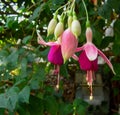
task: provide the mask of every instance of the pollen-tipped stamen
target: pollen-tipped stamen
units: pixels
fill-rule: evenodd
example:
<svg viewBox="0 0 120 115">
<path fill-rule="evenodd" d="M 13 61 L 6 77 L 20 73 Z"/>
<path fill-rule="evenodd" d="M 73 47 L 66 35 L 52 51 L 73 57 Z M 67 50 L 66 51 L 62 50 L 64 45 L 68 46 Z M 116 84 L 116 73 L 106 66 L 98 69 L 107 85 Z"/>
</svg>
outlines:
<svg viewBox="0 0 120 115">
<path fill-rule="evenodd" d="M 60 82 L 60 67 L 61 66 L 57 65 L 57 69 L 58 73 L 57 78 L 56 90 L 58 91 L 59 90 Z"/>
</svg>

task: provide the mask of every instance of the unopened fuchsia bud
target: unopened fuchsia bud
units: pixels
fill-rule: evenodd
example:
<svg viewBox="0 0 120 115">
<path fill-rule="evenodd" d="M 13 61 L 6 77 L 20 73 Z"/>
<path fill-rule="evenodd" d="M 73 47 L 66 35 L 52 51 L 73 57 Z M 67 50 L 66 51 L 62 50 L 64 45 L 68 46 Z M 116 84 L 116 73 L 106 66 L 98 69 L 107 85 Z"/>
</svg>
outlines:
<svg viewBox="0 0 120 115">
<path fill-rule="evenodd" d="M 69 27 L 68 29 L 65 30 L 62 35 L 62 39 L 61 48 L 62 54 L 64 61 L 65 64 L 66 60 L 68 60 L 72 55 L 73 57 L 73 53 L 74 54 L 78 44 L 78 41 L 74 35 L 71 31 Z"/>
<path fill-rule="evenodd" d="M 57 24 L 57 20 L 58 19 L 55 18 L 51 19 L 51 20 L 48 25 L 47 32 L 47 36 L 48 36 L 54 33 L 55 28 Z"/>
<path fill-rule="evenodd" d="M 86 38 L 87 42 L 92 42 L 92 29 L 89 27 L 87 27 L 86 32 Z"/>
<path fill-rule="evenodd" d="M 60 23 L 59 21 L 55 28 L 54 32 L 55 38 L 57 38 L 62 35 L 62 34 L 64 30 L 64 26 L 63 22 L 60 21 Z"/>
<path fill-rule="evenodd" d="M 78 21 L 76 16 L 74 12 L 73 16 L 73 20 L 71 25 L 71 29 L 72 33 L 76 36 L 76 39 L 81 33 L 81 26 L 79 21 Z"/>
</svg>

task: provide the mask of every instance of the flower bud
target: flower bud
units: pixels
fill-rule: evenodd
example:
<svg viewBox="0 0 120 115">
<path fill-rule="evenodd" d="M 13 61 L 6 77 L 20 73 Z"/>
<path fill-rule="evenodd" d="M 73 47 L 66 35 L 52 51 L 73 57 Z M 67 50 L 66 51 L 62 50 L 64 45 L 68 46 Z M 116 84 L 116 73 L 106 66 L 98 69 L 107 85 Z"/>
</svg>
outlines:
<svg viewBox="0 0 120 115">
<path fill-rule="evenodd" d="M 81 33 L 81 26 L 79 21 L 75 19 L 75 20 L 72 21 L 71 29 L 72 33 L 76 36 L 76 39 Z"/>
<path fill-rule="evenodd" d="M 63 58 L 64 60 L 64 64 L 68 58 L 69 59 L 72 55 L 73 57 L 73 53 L 74 54 L 78 44 L 78 41 L 74 35 L 71 31 L 70 28 L 69 28 L 65 30 L 62 35 L 62 39 L 61 48 Z"/>
<path fill-rule="evenodd" d="M 47 32 L 48 32 L 48 36 L 54 33 L 55 28 L 57 24 L 57 20 L 55 18 L 51 19 L 51 20 L 48 25 Z"/>
<path fill-rule="evenodd" d="M 86 32 L 86 38 L 87 42 L 92 42 L 92 29 L 89 27 L 87 27 Z"/>
<path fill-rule="evenodd" d="M 64 30 L 64 26 L 62 22 L 60 22 L 56 25 L 55 29 L 54 34 L 56 38 L 57 38 L 62 34 Z"/>
</svg>

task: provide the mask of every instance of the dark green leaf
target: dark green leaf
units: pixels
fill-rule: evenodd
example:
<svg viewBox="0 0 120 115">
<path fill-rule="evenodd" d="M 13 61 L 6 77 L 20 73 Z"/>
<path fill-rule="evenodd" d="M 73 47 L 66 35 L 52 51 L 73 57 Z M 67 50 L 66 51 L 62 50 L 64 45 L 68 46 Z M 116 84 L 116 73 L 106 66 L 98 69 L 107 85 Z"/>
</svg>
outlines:
<svg viewBox="0 0 120 115">
<path fill-rule="evenodd" d="M 20 71 L 20 75 L 22 78 L 27 76 L 27 70 L 26 72 L 27 68 L 27 59 L 25 58 L 23 58 L 21 62 L 21 65 L 20 69 L 21 67 Z"/>
<path fill-rule="evenodd" d="M 30 103 L 28 109 L 29 107 L 30 115 L 45 115 L 43 114 L 44 110 L 44 104 L 43 100 L 40 99 L 34 96 L 31 96 L 30 99 Z"/>
<path fill-rule="evenodd" d="M 20 91 L 19 96 L 19 101 L 24 102 L 22 103 L 26 102 L 24 103 L 29 103 L 30 90 L 30 87 L 28 86 L 26 86 Z"/>
<path fill-rule="evenodd" d="M 6 60 L 8 63 L 12 63 L 13 65 L 17 65 L 16 64 L 18 60 L 18 53 L 16 49 L 14 49 L 10 55 L 6 58 Z"/>
<path fill-rule="evenodd" d="M 33 13 L 33 15 L 28 19 L 31 21 L 39 17 L 39 16 L 43 9 L 45 4 L 44 3 L 42 4 L 35 9 Z"/>
<path fill-rule="evenodd" d="M 11 111 L 13 111 L 15 109 L 17 101 L 18 101 L 18 95 L 19 89 L 16 87 L 12 87 L 8 90 L 9 91 L 5 93 L 5 94 L 7 98 L 7 108 Z"/>
<path fill-rule="evenodd" d="M 120 53 L 120 45 L 116 44 L 114 44 L 113 47 L 113 52 L 115 55 L 119 55 Z"/>
<path fill-rule="evenodd" d="M 46 111 L 52 115 L 57 115 L 58 108 L 58 104 L 55 98 L 51 96 L 47 96 L 45 99 L 45 103 Z"/>
<path fill-rule="evenodd" d="M 108 3 L 103 4 L 105 5 L 101 5 L 103 6 L 99 8 L 98 13 L 100 16 L 101 16 L 105 19 L 110 19 L 111 14 L 112 10 L 112 9 Z"/>
<path fill-rule="evenodd" d="M 102 46 L 99 48 L 103 49 L 107 47 L 108 47 L 109 43 L 113 42 L 114 38 L 112 37 L 105 37 L 103 40 L 101 37 L 102 41 L 100 46 Z"/>
<path fill-rule="evenodd" d="M 73 108 L 72 104 L 67 103 L 66 105 L 66 103 L 62 103 L 61 105 L 60 103 L 60 115 L 68 115 L 72 113 L 73 113 Z"/>
<path fill-rule="evenodd" d="M 25 37 L 24 37 L 22 41 L 25 45 L 26 44 L 33 38 L 31 37 L 33 36 L 29 35 Z"/>
<path fill-rule="evenodd" d="M 0 94 L 0 108 L 7 108 L 7 105 L 8 99 L 5 94 Z"/>
</svg>

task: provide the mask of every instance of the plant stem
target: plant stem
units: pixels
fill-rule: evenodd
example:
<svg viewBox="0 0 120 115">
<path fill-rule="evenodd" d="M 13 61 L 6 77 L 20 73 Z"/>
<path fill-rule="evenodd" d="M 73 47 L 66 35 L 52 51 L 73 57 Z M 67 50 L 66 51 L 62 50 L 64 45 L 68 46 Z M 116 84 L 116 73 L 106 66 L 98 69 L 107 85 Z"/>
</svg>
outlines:
<svg viewBox="0 0 120 115">
<path fill-rule="evenodd" d="M 85 10 L 87 19 L 86 23 L 86 27 L 89 27 L 90 25 L 88 13 L 86 5 L 84 1 L 85 0 L 82 0 Z"/>
<path fill-rule="evenodd" d="M 75 0 L 73 0 L 71 7 L 71 10 L 74 10 L 75 6 Z"/>
<path fill-rule="evenodd" d="M 58 8 L 55 13 L 58 13 L 58 11 L 69 4 L 71 2 L 67 2 L 66 4 Z"/>
</svg>

